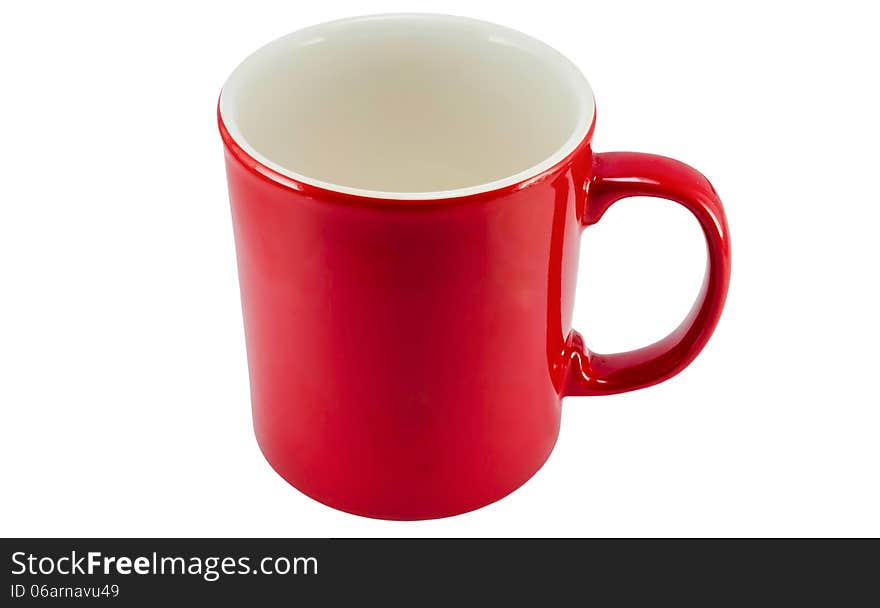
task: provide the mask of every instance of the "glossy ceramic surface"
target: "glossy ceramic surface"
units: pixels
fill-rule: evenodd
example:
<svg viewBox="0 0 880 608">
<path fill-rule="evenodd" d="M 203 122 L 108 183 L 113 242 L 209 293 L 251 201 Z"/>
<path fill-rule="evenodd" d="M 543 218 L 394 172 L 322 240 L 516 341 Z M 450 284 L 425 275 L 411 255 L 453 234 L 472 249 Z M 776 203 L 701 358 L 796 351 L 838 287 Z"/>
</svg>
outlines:
<svg viewBox="0 0 880 608">
<path fill-rule="evenodd" d="M 718 321 L 728 284 L 730 256 L 723 206 L 708 181 L 693 169 L 667 158 L 635 153 L 593 154 L 591 147 L 592 126 L 574 150 L 554 166 L 517 183 L 472 195 L 422 200 L 360 196 L 294 180 L 257 161 L 235 142 L 221 116 L 219 123 L 225 149 L 249 361 L 255 433 L 267 459 L 283 478 L 308 495 L 335 508 L 366 516 L 393 519 L 436 518 L 469 511 L 501 498 L 529 479 L 549 456 L 558 434 L 562 397 L 569 395 L 600 395 L 636 389 L 660 382 L 683 369 L 704 346 Z M 679 329 L 659 343 L 627 354 L 590 354 L 571 324 L 581 233 L 618 199 L 638 195 L 656 196 L 680 202 L 696 216 L 706 236 L 709 254 L 706 281 L 694 309 Z"/>
</svg>

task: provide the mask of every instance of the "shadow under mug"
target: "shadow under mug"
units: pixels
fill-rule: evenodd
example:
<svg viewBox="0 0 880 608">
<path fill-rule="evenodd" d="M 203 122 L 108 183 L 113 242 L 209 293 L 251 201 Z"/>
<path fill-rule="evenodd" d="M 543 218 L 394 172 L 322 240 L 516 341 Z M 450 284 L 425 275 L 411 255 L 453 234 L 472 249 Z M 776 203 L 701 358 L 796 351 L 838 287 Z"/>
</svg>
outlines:
<svg viewBox="0 0 880 608">
<path fill-rule="evenodd" d="M 641 153 L 594 153 L 590 147 L 596 110 L 590 86 L 576 67 L 550 47 L 514 30 L 465 18 L 418 14 L 358 17 L 310 27 L 270 43 L 246 59 L 224 84 L 218 107 L 233 218 L 249 366 L 255 433 L 268 462 L 292 485 L 320 502 L 351 513 L 386 519 L 423 519 L 454 515 L 489 504 L 519 487 L 543 465 L 557 438 L 563 396 L 604 395 L 650 386 L 674 375 L 690 363 L 707 342 L 719 318 L 729 282 L 730 254 L 726 216 L 714 189 L 703 175 L 676 160 Z M 571 323 L 581 233 L 618 199 L 647 195 L 677 201 L 694 214 L 706 237 L 708 261 L 704 283 L 692 311 L 669 337 L 639 350 L 614 354 L 591 353 Z"/>
</svg>

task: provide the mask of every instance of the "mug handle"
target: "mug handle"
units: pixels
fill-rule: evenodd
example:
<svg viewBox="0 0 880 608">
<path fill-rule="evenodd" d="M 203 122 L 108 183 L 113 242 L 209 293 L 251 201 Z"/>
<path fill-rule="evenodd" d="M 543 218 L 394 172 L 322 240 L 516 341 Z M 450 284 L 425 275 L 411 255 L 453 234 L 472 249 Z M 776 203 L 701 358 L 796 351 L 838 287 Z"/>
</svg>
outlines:
<svg viewBox="0 0 880 608">
<path fill-rule="evenodd" d="M 596 223 L 613 203 L 623 198 L 635 196 L 657 197 L 677 202 L 689 210 L 698 220 L 706 239 L 708 258 L 706 271 L 700 292 L 693 307 L 682 323 L 669 335 L 657 342 L 641 349 L 613 354 L 598 354 L 588 350 L 581 335 L 573 330 L 569 336 L 564 354 L 567 363 L 561 396 L 607 395 L 639 389 L 661 382 L 677 374 L 690 364 L 706 344 L 720 317 L 729 284 L 731 257 L 727 222 L 722 204 L 716 192 L 705 176 L 682 162 L 656 155 L 628 152 L 594 153 L 592 176 L 589 183 L 581 223 L 583 227 Z"/>
</svg>

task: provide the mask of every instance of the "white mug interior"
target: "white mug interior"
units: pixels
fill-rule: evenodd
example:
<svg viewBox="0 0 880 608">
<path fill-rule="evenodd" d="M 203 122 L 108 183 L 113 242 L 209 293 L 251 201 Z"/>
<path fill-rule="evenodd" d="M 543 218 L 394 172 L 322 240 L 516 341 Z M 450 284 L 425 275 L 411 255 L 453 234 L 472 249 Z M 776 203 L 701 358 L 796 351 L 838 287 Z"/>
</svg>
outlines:
<svg viewBox="0 0 880 608">
<path fill-rule="evenodd" d="M 231 137 L 247 154 L 279 174 L 307 184 L 362 196 L 397 199 L 437 199 L 471 195 L 519 183 L 545 171 L 569 155 L 586 136 L 594 116 L 594 100 L 588 81 L 570 61 L 549 46 L 519 32 L 490 23 L 459 17 L 419 14 L 362 16 L 313 26 L 275 40 L 249 56 L 234 71 L 222 89 L 219 107 L 221 118 Z"/>
</svg>

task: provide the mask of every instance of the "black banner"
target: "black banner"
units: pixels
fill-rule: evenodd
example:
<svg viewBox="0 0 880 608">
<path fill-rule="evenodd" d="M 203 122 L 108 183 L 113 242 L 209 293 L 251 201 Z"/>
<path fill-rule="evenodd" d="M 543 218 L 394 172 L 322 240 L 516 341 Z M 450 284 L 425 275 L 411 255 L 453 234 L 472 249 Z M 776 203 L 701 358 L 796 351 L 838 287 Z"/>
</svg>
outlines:
<svg viewBox="0 0 880 608">
<path fill-rule="evenodd" d="M 3 564 L 2 606 L 15 606 L 47 601 L 59 606 L 69 602 L 114 605 L 155 605 L 160 602 L 215 601 L 245 605 L 268 600 L 317 605 L 400 603 L 414 606 L 441 601 L 470 605 L 478 598 L 500 601 L 534 602 L 541 607 L 549 602 L 618 604 L 629 605 L 660 601 L 688 601 L 711 605 L 723 600 L 753 604 L 786 603 L 800 597 L 830 605 L 877 605 L 880 595 L 876 582 L 880 564 L 877 541 L 864 540 L 727 540 L 365 539 L 6 539 L 2 541 Z"/>
</svg>

